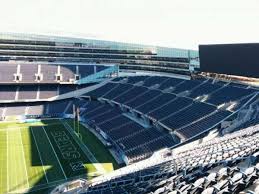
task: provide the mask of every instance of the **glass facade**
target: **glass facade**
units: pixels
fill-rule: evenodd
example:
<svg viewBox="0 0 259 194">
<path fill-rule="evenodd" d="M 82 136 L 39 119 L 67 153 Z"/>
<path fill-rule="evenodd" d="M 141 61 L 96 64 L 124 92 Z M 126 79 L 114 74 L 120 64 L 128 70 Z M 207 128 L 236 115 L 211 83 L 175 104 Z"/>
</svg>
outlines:
<svg viewBox="0 0 259 194">
<path fill-rule="evenodd" d="M 51 36 L 39 35 L 29 34 L 7 33 L 0 33 L 0 39 L 17 40 L 37 41 L 56 42 L 56 44 L 60 43 L 59 44 L 64 46 L 67 45 L 67 46 L 72 45 L 81 45 L 82 47 L 91 48 L 115 49 L 124 50 L 133 50 L 146 51 L 150 51 L 160 57 L 169 57 L 188 58 L 189 56 L 192 58 L 197 58 L 198 56 L 198 51 L 194 50 L 179 49 L 175 48 L 161 47 L 149 45 L 144 45 L 132 43 L 125 43 L 112 41 L 100 40 L 91 39 L 75 38 L 66 37 L 58 36 Z"/>
</svg>

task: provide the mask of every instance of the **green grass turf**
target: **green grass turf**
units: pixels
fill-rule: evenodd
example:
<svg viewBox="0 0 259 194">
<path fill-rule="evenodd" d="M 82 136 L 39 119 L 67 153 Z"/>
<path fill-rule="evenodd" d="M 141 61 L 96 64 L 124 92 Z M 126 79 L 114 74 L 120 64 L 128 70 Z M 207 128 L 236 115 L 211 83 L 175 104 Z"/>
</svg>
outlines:
<svg viewBox="0 0 259 194">
<path fill-rule="evenodd" d="M 79 128 L 83 143 L 86 145 L 93 154 L 97 160 L 101 163 L 111 163 L 113 168 L 113 169 L 117 169 L 120 167 L 119 165 L 108 150 L 107 149 L 102 143 L 91 131 L 86 128 L 81 124 L 79 124 L 80 128 Z M 73 120 L 70 120 L 66 121 L 72 128 L 74 128 L 74 124 Z M 109 170 L 109 165 L 106 165 L 107 170 L 110 171 L 112 170 L 110 168 Z"/>
<path fill-rule="evenodd" d="M 4 131 L 0 131 L 0 193 L 3 193 L 7 191 L 7 173 L 7 164 L 6 159 L 7 155 L 6 144 L 6 134 L 8 134 Z"/>
<path fill-rule="evenodd" d="M 12 193 L 30 191 L 33 193 L 42 193 L 49 192 L 49 188 L 45 188 L 41 190 L 36 190 L 44 187 L 48 187 L 47 183 L 51 183 L 55 181 L 65 181 L 65 177 L 72 178 L 79 175 L 87 178 L 91 177 L 88 173 L 96 172 L 96 168 L 91 164 L 89 160 L 75 140 L 63 125 L 57 120 L 51 120 L 34 123 L 0 123 L 0 193 L 13 192 Z M 87 145 L 91 151 L 97 158 L 98 161 L 106 161 L 106 164 L 102 164 L 105 169 L 110 169 L 109 163 L 114 163 L 114 169 L 117 165 L 112 157 L 106 149 L 92 133 L 82 127 L 82 134 L 87 141 Z M 75 150 L 80 154 L 68 160 L 64 157 L 63 153 L 69 150 Z M 84 168 L 79 170 L 73 171 L 70 163 L 79 161 L 83 163 Z M 60 138 L 65 138 L 61 141 L 56 142 L 52 134 L 53 131 L 65 133 L 65 137 L 57 137 Z M 63 144 L 63 151 L 58 147 Z"/>
</svg>

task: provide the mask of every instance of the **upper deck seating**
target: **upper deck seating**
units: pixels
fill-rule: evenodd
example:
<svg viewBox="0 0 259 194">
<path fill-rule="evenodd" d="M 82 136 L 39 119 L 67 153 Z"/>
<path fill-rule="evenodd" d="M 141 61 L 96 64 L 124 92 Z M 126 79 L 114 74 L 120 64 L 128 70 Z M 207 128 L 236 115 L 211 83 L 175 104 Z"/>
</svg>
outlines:
<svg viewBox="0 0 259 194">
<path fill-rule="evenodd" d="M 226 86 L 221 89 L 216 91 L 216 92 L 211 94 L 208 99 L 207 102 L 217 105 L 218 105 L 232 101 L 234 101 L 248 95 L 253 93 L 254 92 L 252 89 L 248 89 L 240 88 L 232 86 Z"/>
<path fill-rule="evenodd" d="M 21 82 L 24 83 L 30 83 L 35 82 L 36 78 L 36 74 L 38 73 L 38 65 L 36 64 L 20 64 L 20 74 L 22 75 L 22 79 Z"/>
<path fill-rule="evenodd" d="M 60 72 L 62 75 L 62 81 L 64 82 L 68 82 L 72 79 L 75 79 L 76 69 L 76 65 L 61 65 L 60 68 Z"/>
<path fill-rule="evenodd" d="M 59 66 L 55 65 L 43 64 L 45 65 L 41 65 L 41 73 L 43 76 L 43 78 L 41 82 L 44 83 L 54 83 L 56 79 L 56 75 L 58 71 L 58 67 Z"/>
<path fill-rule="evenodd" d="M 0 75 L 0 82 L 8 82 L 6 83 L 10 82 L 14 82 L 15 78 L 14 74 L 18 73 L 17 72 L 17 64 L 10 63 L 6 64 L 0 63 L 0 70 L 1 68 Z"/>
</svg>

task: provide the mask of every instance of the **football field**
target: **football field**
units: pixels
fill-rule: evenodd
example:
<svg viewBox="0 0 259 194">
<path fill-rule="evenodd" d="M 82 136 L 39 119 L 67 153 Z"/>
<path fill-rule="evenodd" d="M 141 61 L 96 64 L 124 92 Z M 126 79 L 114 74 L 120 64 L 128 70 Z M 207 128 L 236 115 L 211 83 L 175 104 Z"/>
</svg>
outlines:
<svg viewBox="0 0 259 194">
<path fill-rule="evenodd" d="M 48 192 L 55 186 L 66 181 L 79 177 L 90 179 L 92 177 L 112 171 L 117 166 L 110 154 L 106 149 L 84 126 L 79 127 L 82 132 L 82 140 L 77 137 L 73 131 L 71 121 L 50 120 L 31 124 L 23 123 L 0 123 L 0 193 L 44 193 Z M 88 144 L 88 139 L 91 139 Z"/>
</svg>

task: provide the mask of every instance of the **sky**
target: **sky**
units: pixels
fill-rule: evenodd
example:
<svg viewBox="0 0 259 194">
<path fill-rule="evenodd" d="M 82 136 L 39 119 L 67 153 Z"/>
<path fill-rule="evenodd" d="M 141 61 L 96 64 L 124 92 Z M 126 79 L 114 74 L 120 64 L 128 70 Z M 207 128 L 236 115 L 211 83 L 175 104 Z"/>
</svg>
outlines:
<svg viewBox="0 0 259 194">
<path fill-rule="evenodd" d="M 259 42 L 259 0 L 0 0 L 0 32 L 13 32 L 65 36 L 80 37 L 109 40 L 172 47 L 177 48 L 198 49 L 198 44 Z"/>
</svg>

